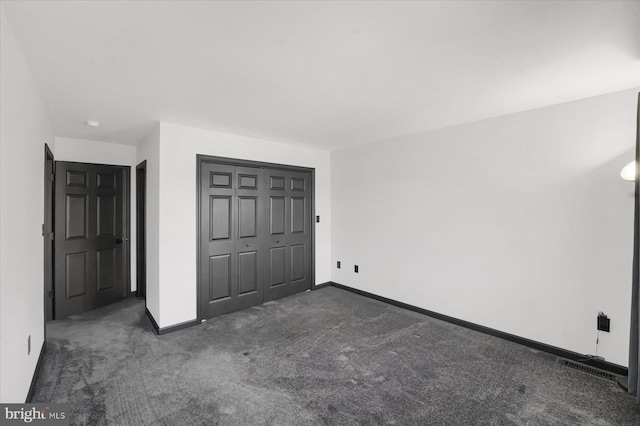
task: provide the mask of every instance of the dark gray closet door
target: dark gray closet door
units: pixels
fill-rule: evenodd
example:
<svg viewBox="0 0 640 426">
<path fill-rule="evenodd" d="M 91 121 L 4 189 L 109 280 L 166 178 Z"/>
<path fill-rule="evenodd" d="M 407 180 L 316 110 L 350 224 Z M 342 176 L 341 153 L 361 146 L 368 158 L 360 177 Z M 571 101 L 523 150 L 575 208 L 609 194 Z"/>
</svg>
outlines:
<svg viewBox="0 0 640 426">
<path fill-rule="evenodd" d="M 311 288 L 311 279 L 310 275 L 311 267 L 311 234 L 310 211 L 311 207 L 309 174 L 305 173 L 272 169 L 265 169 L 267 201 L 265 208 L 268 230 L 265 243 L 265 288 L 264 301 L 271 300 L 294 294 Z"/>
<path fill-rule="evenodd" d="M 251 299 L 251 305 L 262 303 L 263 297 L 263 235 L 266 229 L 264 217 L 262 211 L 265 197 L 261 194 L 264 190 L 264 179 L 261 168 L 235 167 L 238 186 L 236 193 L 237 212 L 238 216 L 237 237 L 235 251 L 238 261 L 238 297 L 242 302 L 243 307 Z M 247 302 L 242 301 L 245 298 Z"/>
<path fill-rule="evenodd" d="M 125 170 L 121 167 L 78 163 L 56 162 L 55 228 L 55 318 L 59 319 L 120 300 L 126 295 L 126 250 L 124 228 L 126 210 L 124 206 L 125 182 Z"/>
<path fill-rule="evenodd" d="M 200 296 L 202 317 L 207 318 L 259 304 L 263 302 L 262 269 L 263 246 L 260 236 L 265 223 L 260 214 L 264 200 L 260 195 L 264 184 L 262 170 L 258 168 L 241 167 L 203 162 L 201 169 L 201 233 L 200 238 L 201 292 Z"/>
</svg>

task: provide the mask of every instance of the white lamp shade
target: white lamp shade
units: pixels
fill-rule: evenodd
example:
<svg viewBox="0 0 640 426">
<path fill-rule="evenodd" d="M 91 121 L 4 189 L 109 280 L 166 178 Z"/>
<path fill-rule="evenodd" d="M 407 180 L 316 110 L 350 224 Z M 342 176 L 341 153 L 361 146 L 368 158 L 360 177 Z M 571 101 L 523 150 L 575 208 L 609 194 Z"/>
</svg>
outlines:
<svg viewBox="0 0 640 426">
<path fill-rule="evenodd" d="M 631 181 L 635 181 L 636 173 L 636 166 L 635 161 L 632 161 L 623 168 L 620 174 L 620 175 L 624 180 Z"/>
</svg>

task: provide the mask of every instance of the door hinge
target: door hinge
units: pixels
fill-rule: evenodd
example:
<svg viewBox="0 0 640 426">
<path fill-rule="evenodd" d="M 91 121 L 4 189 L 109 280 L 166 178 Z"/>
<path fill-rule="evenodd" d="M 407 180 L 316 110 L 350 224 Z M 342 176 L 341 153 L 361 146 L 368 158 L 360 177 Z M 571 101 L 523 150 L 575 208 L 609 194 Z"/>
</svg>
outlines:
<svg viewBox="0 0 640 426">
<path fill-rule="evenodd" d="M 55 238 L 54 237 L 54 232 L 51 232 L 50 235 L 50 239 L 52 242 Z"/>
<path fill-rule="evenodd" d="M 42 226 L 41 234 L 44 238 L 45 234 L 45 226 L 43 223 Z"/>
<path fill-rule="evenodd" d="M 47 296 L 51 298 L 53 297 L 53 292 L 54 291 L 50 290 L 47 292 Z"/>
<path fill-rule="evenodd" d="M 55 182 L 55 176 L 56 175 L 52 174 L 50 176 L 49 174 L 49 179 L 51 182 Z"/>
</svg>

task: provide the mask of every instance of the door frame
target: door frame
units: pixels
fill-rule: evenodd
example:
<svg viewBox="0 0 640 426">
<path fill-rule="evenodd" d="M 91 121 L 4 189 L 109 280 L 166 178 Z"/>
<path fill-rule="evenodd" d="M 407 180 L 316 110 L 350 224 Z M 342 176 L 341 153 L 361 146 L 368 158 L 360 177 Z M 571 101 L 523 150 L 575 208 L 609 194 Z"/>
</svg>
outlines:
<svg viewBox="0 0 640 426">
<path fill-rule="evenodd" d="M 43 239 L 44 263 L 44 271 L 43 275 L 44 287 L 44 306 L 45 340 L 46 338 L 46 323 L 54 318 L 54 276 L 55 271 L 53 234 L 55 227 L 55 183 L 53 179 L 55 178 L 55 159 L 53 154 L 47 143 L 44 143 L 44 218 L 42 232 Z M 51 160 L 51 170 L 52 176 L 47 176 L 47 163 Z M 49 221 L 51 229 L 46 229 L 47 220 Z M 51 201 L 49 206 L 47 202 L 48 196 Z"/>
<path fill-rule="evenodd" d="M 131 293 L 131 234 L 130 236 L 131 226 L 131 166 L 124 165 L 70 161 L 59 160 L 54 162 L 54 171 L 58 163 L 81 164 L 114 167 L 121 169 L 123 174 L 123 204 L 122 208 L 123 218 L 123 231 L 125 235 L 123 235 L 125 256 L 125 283 L 123 291 L 123 299 L 127 298 Z M 55 276 L 54 278 L 54 313 L 55 311 Z M 55 203 L 54 205 L 54 230 L 55 228 Z M 53 259 L 55 267 L 55 247 Z M 54 198 L 55 196 L 55 187 L 54 189 Z"/>
<path fill-rule="evenodd" d="M 147 275 L 146 254 L 146 179 L 147 162 L 145 160 L 136 166 L 136 297 L 143 297 L 146 301 L 146 279 Z"/>
<path fill-rule="evenodd" d="M 200 276 L 201 264 L 201 251 L 200 247 L 201 243 L 201 196 L 200 196 L 202 188 L 200 176 L 203 163 L 213 163 L 244 167 L 257 167 L 288 171 L 309 173 L 310 179 L 310 190 L 311 206 L 309 214 L 309 218 L 311 225 L 311 242 L 310 253 L 311 257 L 310 268 L 310 290 L 316 289 L 315 268 L 316 215 L 315 210 L 315 168 L 297 166 L 232 158 L 213 156 L 201 154 L 196 154 L 196 185 L 197 189 L 196 204 L 196 228 L 197 236 L 196 240 L 197 258 L 196 268 L 197 284 L 197 316 L 196 320 L 197 324 L 201 323 L 204 319 L 201 307 L 201 291 L 203 283 Z"/>
</svg>

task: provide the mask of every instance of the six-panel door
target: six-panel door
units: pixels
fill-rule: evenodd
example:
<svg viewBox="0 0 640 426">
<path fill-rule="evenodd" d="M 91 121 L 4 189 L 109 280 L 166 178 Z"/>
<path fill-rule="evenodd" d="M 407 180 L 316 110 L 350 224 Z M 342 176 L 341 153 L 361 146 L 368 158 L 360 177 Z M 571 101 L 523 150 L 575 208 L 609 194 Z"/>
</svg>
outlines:
<svg viewBox="0 0 640 426">
<path fill-rule="evenodd" d="M 123 213 L 124 193 L 124 171 L 122 167 L 79 163 L 56 162 L 55 235 L 55 318 L 59 319 L 120 300 L 125 296 L 126 278 L 126 257 Z"/>
<path fill-rule="evenodd" d="M 265 207 L 268 224 L 265 258 L 265 300 L 271 300 L 287 296 L 309 289 L 311 285 L 310 268 L 310 250 L 311 236 L 309 182 L 308 173 L 303 173 L 270 169 L 265 169 L 265 175 L 267 182 L 267 190 L 268 202 Z"/>
<path fill-rule="evenodd" d="M 211 317 L 262 303 L 263 299 L 262 271 L 263 265 L 262 261 L 263 247 L 260 231 L 264 228 L 260 213 L 264 201 L 261 195 L 264 184 L 261 169 L 209 163 L 204 163 L 201 172 L 201 236 L 201 289 L 200 300 L 203 317 Z"/>
</svg>

